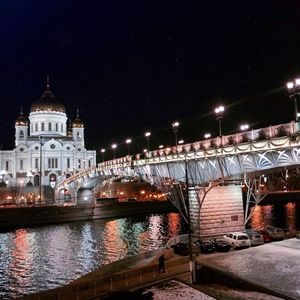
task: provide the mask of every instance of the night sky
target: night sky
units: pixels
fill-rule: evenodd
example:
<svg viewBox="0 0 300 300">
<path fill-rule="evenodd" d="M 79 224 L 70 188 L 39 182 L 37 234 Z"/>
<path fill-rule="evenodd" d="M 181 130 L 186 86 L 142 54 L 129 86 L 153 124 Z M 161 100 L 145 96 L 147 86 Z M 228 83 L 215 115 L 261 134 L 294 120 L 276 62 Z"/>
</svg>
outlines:
<svg viewBox="0 0 300 300">
<path fill-rule="evenodd" d="M 0 95 L 1 99 L 0 122 L 0 143 L 4 149 L 12 149 L 14 144 L 14 123 L 22 105 L 24 111 L 28 116 L 31 104 L 39 98 L 45 88 L 46 78 L 49 73 L 52 92 L 66 107 L 68 117 L 74 120 L 77 107 L 85 124 L 86 148 L 98 150 L 103 147 L 108 148 L 114 142 L 118 144 L 117 155 L 126 154 L 125 139 L 130 136 L 133 140 L 132 151 L 141 153 L 146 144 L 144 133 L 147 128 L 152 132 L 150 143 L 151 148 L 157 148 L 159 144 L 170 145 L 175 142 L 170 123 L 176 119 L 182 123 L 178 136 L 188 142 L 201 139 L 207 131 L 217 136 L 217 120 L 212 112 L 217 104 L 224 104 L 227 109 L 222 122 L 224 134 L 236 132 L 241 122 L 247 122 L 254 128 L 291 121 L 294 117 L 293 104 L 285 88 L 286 81 L 300 74 L 300 1 L 223 1 L 191 1 L 187 0 L 133 1 L 90 1 L 62 0 L 58 1 L 2 0 L 0 4 Z M 109 151 L 107 158 L 113 154 Z"/>
</svg>

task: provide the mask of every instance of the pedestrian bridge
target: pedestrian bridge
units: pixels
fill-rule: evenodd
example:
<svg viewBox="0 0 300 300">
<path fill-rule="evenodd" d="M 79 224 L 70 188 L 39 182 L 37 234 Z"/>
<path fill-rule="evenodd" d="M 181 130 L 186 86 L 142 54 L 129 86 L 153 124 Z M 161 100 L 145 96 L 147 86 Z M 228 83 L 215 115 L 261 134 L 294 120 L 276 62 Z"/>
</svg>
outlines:
<svg viewBox="0 0 300 300">
<path fill-rule="evenodd" d="M 89 168 L 70 177 L 59 182 L 57 190 L 68 187 L 79 189 L 80 187 L 87 188 L 92 188 L 100 182 L 96 178 L 104 176 L 140 176 L 159 187 L 167 182 L 165 180 L 172 180 L 178 182 L 185 182 L 187 179 L 191 185 L 199 185 L 220 180 L 237 178 L 241 178 L 253 174 L 262 174 L 276 168 L 288 168 L 296 166 L 300 164 L 300 136 L 298 133 L 298 124 L 292 121 L 291 123 L 276 125 L 240 133 L 199 141 L 193 143 L 180 145 L 176 147 L 154 150 L 147 153 L 132 155 L 100 163 L 97 167 Z"/>
<path fill-rule="evenodd" d="M 210 236 L 214 234 L 219 235 L 231 231 L 244 231 L 245 225 L 251 216 L 250 202 L 257 204 L 263 199 L 258 189 L 263 174 L 275 172 L 279 168 L 287 169 L 296 167 L 300 165 L 300 136 L 297 123 L 291 123 L 277 125 L 196 142 L 175 147 L 156 150 L 146 153 L 123 157 L 101 163 L 97 167 L 87 169 L 61 181 L 56 188 L 57 195 L 65 189 L 72 191 L 75 195 L 78 190 L 93 189 L 106 179 L 124 176 L 139 176 L 151 183 L 166 194 L 187 221 L 197 233 Z M 247 197 L 245 207 L 243 203 L 242 182 L 247 188 Z M 226 187 L 226 181 L 232 183 Z"/>
</svg>

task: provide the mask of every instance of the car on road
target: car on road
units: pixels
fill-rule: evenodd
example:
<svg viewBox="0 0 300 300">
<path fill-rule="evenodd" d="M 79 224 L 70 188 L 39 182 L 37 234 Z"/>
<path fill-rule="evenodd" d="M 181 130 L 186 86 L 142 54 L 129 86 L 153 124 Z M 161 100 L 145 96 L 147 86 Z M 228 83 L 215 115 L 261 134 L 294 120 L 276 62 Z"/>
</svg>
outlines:
<svg viewBox="0 0 300 300">
<path fill-rule="evenodd" d="M 272 236 L 273 240 L 283 240 L 285 236 L 285 234 L 282 228 L 277 227 L 269 225 L 267 225 L 265 229 L 268 233 Z"/>
<path fill-rule="evenodd" d="M 221 252 L 227 252 L 229 251 L 231 247 L 227 240 L 220 238 L 215 238 L 211 239 L 211 240 L 214 245 L 216 251 Z"/>
<path fill-rule="evenodd" d="M 242 232 L 233 232 L 225 235 L 224 238 L 230 245 L 232 248 L 237 249 L 244 248 L 248 248 L 251 246 L 251 242 L 247 234 Z"/>
<path fill-rule="evenodd" d="M 245 231 L 249 237 L 250 238 L 251 246 L 256 246 L 264 244 L 264 240 L 261 234 L 258 232 L 251 229 L 246 229 Z"/>
<path fill-rule="evenodd" d="M 207 239 L 203 240 L 197 240 L 193 243 L 200 249 L 201 253 L 213 253 L 215 250 L 214 244 L 209 240 Z"/>
</svg>

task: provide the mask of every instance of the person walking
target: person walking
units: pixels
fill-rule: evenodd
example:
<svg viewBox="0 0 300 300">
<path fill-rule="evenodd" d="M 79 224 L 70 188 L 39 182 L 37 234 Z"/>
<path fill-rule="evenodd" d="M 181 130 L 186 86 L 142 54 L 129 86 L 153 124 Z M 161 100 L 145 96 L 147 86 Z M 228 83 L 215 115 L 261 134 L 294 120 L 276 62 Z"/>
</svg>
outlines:
<svg viewBox="0 0 300 300">
<path fill-rule="evenodd" d="M 163 271 L 165 274 L 165 261 L 166 259 L 163 253 L 159 258 L 159 267 L 158 272 Z"/>
</svg>

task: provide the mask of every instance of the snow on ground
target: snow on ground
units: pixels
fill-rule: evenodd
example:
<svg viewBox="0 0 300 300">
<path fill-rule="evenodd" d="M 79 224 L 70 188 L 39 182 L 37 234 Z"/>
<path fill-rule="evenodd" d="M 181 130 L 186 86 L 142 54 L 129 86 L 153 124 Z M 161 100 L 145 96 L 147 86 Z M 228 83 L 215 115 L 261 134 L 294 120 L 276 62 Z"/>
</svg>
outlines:
<svg viewBox="0 0 300 300">
<path fill-rule="evenodd" d="M 234 251 L 216 256 L 207 256 L 203 259 L 199 258 L 199 262 L 207 263 L 226 272 L 244 280 L 288 296 L 292 298 L 300 299 L 300 264 L 299 260 L 300 240 L 292 239 L 282 241 L 242 250 Z"/>
<path fill-rule="evenodd" d="M 180 282 L 175 280 L 170 280 L 170 281 L 159 284 L 150 288 L 144 289 L 146 290 L 142 292 L 142 295 L 146 295 L 147 293 L 151 293 L 153 294 L 152 299 L 155 300 L 171 300 L 178 299 L 178 300 L 182 299 L 187 300 L 185 299 L 194 300 L 211 300 L 215 299 L 200 291 Z"/>
<path fill-rule="evenodd" d="M 189 300 L 206 300 L 221 299 L 226 296 L 226 299 L 230 299 L 257 300 L 281 300 L 283 299 L 274 296 L 258 292 L 252 291 L 226 288 L 217 285 L 213 285 L 208 288 L 214 294 L 219 295 L 214 298 L 208 295 L 203 292 L 181 282 L 174 280 L 170 280 L 145 289 L 141 293 L 141 295 L 146 296 L 153 296 L 146 299 L 159 300 L 182 300 L 180 299 Z M 144 300 L 144 297 L 140 298 Z"/>
</svg>

